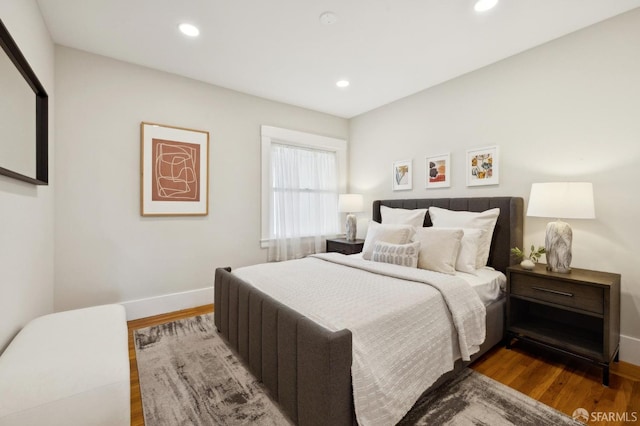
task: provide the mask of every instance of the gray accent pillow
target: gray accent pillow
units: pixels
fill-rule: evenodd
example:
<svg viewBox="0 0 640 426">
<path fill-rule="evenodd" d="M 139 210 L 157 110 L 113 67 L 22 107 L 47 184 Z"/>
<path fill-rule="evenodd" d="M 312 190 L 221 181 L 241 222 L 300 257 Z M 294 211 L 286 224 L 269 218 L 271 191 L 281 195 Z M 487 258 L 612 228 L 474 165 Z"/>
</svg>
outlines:
<svg viewBox="0 0 640 426">
<path fill-rule="evenodd" d="M 410 225 L 399 225 L 395 224 L 387 225 L 380 224 L 372 220 L 369 224 L 364 244 L 363 243 L 362 257 L 366 260 L 371 260 L 374 248 L 377 242 L 384 242 L 396 244 L 406 244 L 411 242 L 411 238 L 415 232 L 415 228 Z"/>
<path fill-rule="evenodd" d="M 371 260 L 376 262 L 387 263 L 416 268 L 418 264 L 418 260 L 420 251 L 420 242 L 416 242 L 407 244 L 395 244 L 378 241 L 375 245 Z"/>
</svg>

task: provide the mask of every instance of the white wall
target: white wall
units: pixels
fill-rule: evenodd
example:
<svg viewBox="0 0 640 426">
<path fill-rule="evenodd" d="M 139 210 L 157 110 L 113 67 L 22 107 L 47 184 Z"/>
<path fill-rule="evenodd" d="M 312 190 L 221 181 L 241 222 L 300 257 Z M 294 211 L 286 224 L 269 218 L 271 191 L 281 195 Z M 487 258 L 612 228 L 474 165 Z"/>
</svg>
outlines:
<svg viewBox="0 0 640 426">
<path fill-rule="evenodd" d="M 139 299 L 213 286 L 214 268 L 222 266 L 236 267 L 266 261 L 266 252 L 260 248 L 260 125 L 264 124 L 346 139 L 348 132 L 347 120 L 251 96 L 177 76 L 59 46 L 56 50 L 56 132 L 58 143 L 56 149 L 56 219 L 55 310 Z M 210 131 L 210 198 L 209 215 L 205 217 L 144 218 L 140 216 L 140 121 L 146 121 L 201 130 Z"/>
<path fill-rule="evenodd" d="M 591 181 L 594 185 L 597 220 L 570 220 L 574 232 L 573 266 L 622 273 L 622 334 L 640 339 L 640 270 L 637 265 L 638 252 L 640 200 L 638 194 L 640 156 L 640 8 L 630 12 L 357 117 L 350 121 L 350 191 L 364 193 L 369 201 L 379 198 L 400 198 L 513 195 L 528 198 L 531 183 L 560 180 Z M 496 186 L 466 188 L 464 176 L 464 159 L 467 148 L 500 145 L 500 184 Z M 449 189 L 424 189 L 425 173 L 425 156 L 451 152 L 453 170 L 452 185 Z M 391 161 L 414 158 L 413 191 L 391 192 Z M 525 224 L 525 245 L 544 245 L 545 219 L 527 218 Z M 622 358 L 640 365 L 640 349 L 634 354 L 627 343 L 640 341 L 628 339 L 623 342 Z"/>
<path fill-rule="evenodd" d="M 54 162 L 50 155 L 50 186 L 37 186 L 0 176 L 0 353 L 15 334 L 32 318 L 51 312 L 53 308 L 53 220 Z M 53 129 L 54 117 L 54 47 L 36 4 L 35 0 L 1 0 L 0 5 L 0 17 L 49 95 L 49 147 L 51 153 L 54 147 Z"/>
</svg>

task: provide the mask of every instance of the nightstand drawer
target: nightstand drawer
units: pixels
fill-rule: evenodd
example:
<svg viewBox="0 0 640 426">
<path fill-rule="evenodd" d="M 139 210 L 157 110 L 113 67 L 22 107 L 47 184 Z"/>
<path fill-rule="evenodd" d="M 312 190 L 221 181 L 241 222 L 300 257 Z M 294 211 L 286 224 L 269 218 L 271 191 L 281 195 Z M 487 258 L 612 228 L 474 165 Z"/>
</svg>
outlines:
<svg viewBox="0 0 640 426">
<path fill-rule="evenodd" d="M 604 300 L 603 289 L 598 287 L 576 284 L 568 282 L 556 281 L 541 279 L 537 277 L 520 274 L 511 274 L 510 291 L 512 295 L 521 296 L 582 310 L 601 314 L 605 313 L 603 306 Z"/>
<path fill-rule="evenodd" d="M 335 252 L 345 254 L 351 254 L 352 249 L 351 248 L 351 247 L 344 244 L 342 244 L 332 241 L 327 241 L 326 246 L 326 251 L 329 252 Z"/>
<path fill-rule="evenodd" d="M 364 240 L 359 240 L 349 241 L 345 239 L 326 239 L 326 252 L 336 252 L 348 255 L 359 253 L 361 252 L 363 248 Z"/>
</svg>

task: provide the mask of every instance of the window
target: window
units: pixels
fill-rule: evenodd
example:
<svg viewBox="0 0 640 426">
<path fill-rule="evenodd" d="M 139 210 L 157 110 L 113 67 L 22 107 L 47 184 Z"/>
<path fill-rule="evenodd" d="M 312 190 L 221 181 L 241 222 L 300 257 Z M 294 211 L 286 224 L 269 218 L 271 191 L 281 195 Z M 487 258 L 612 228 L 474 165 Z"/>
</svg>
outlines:
<svg viewBox="0 0 640 426">
<path fill-rule="evenodd" d="M 270 237 L 279 236 L 288 238 L 297 237 L 311 237 L 317 235 L 334 235 L 339 233 L 337 201 L 338 196 L 337 161 L 335 152 L 305 148 L 281 144 L 274 142 L 271 146 L 271 188 L 272 192 L 270 202 Z"/>
<path fill-rule="evenodd" d="M 346 141 L 332 138 L 267 126 L 262 126 L 262 247 L 270 247 L 270 260 L 282 260 L 299 257 L 319 251 L 324 245 L 324 237 L 340 234 L 340 224 L 337 209 L 338 194 L 345 191 L 346 159 Z M 277 246 L 279 252 L 272 256 L 271 249 Z"/>
</svg>

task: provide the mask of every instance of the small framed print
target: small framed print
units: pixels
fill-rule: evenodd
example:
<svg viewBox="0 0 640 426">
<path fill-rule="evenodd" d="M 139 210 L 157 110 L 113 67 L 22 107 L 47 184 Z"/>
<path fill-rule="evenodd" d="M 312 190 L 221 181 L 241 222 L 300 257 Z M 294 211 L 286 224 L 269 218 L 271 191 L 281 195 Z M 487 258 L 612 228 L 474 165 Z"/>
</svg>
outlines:
<svg viewBox="0 0 640 426">
<path fill-rule="evenodd" d="M 393 163 L 392 174 L 393 183 L 392 187 L 394 191 L 399 190 L 412 190 L 412 160 L 404 160 L 402 161 L 397 161 Z"/>
<path fill-rule="evenodd" d="M 451 187 L 450 180 L 451 171 L 450 160 L 450 153 L 426 157 L 426 189 L 439 188 Z"/>
<path fill-rule="evenodd" d="M 483 148 L 468 150 L 466 154 L 466 182 L 467 186 L 497 185 L 499 182 L 499 151 L 498 146 L 490 146 Z"/>
<path fill-rule="evenodd" d="M 208 180 L 209 132 L 150 123 L 141 122 L 141 216 L 203 216 L 208 214 Z"/>
</svg>

